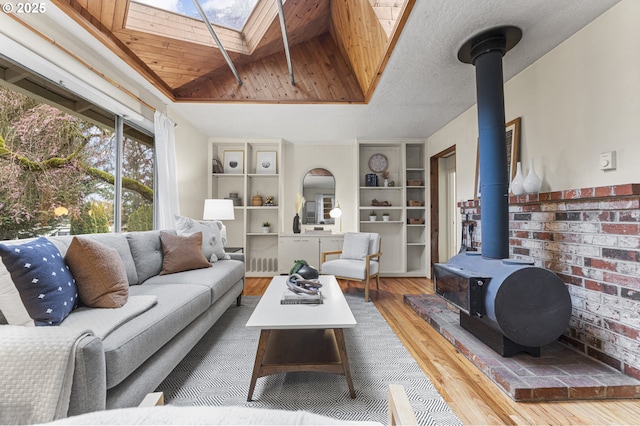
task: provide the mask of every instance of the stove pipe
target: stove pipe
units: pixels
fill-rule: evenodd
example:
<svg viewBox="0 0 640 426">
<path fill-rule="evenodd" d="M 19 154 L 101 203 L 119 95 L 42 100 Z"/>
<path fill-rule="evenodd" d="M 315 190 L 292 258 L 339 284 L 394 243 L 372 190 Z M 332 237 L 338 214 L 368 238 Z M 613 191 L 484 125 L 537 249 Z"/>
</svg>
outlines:
<svg viewBox="0 0 640 426">
<path fill-rule="evenodd" d="M 508 209 L 509 176 L 507 170 L 508 159 L 506 149 L 504 99 L 502 59 L 505 53 L 517 44 L 522 36 L 521 29 L 511 26 L 506 26 L 488 30 L 473 37 L 462 46 L 458 53 L 459 61 L 475 64 L 479 134 L 479 144 L 480 190 L 482 201 L 482 256 L 491 259 L 509 258 Z"/>
</svg>

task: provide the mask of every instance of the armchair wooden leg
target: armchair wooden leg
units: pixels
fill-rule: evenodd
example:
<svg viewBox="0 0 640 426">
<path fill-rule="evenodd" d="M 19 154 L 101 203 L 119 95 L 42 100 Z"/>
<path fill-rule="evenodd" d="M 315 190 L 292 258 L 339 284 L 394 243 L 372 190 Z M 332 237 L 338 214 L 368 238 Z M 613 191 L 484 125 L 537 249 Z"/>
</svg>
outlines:
<svg viewBox="0 0 640 426">
<path fill-rule="evenodd" d="M 368 276 L 367 277 L 365 283 L 365 301 L 368 302 L 369 302 L 369 284 L 370 280 Z"/>
<path fill-rule="evenodd" d="M 377 276 L 376 274 L 376 287 L 379 292 L 379 272 Z"/>
</svg>

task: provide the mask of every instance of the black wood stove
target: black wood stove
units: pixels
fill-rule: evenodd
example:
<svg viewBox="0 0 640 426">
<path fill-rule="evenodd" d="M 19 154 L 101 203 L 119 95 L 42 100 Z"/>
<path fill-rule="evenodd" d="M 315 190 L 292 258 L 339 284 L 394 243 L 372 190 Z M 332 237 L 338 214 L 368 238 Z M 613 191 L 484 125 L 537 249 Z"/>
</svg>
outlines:
<svg viewBox="0 0 640 426">
<path fill-rule="evenodd" d="M 568 326 L 571 315 L 571 300 L 565 284 L 553 272 L 534 266 L 532 262 L 509 259 L 508 212 L 508 195 L 509 180 L 507 168 L 502 57 L 521 40 L 522 32 L 518 27 L 506 26 L 485 31 L 469 39 L 458 52 L 459 61 L 475 65 L 476 73 L 482 218 L 482 252 L 462 252 L 444 263 L 434 264 L 435 292 L 460 309 L 460 325 L 503 356 L 511 356 L 518 352 L 527 352 L 534 356 L 540 356 L 540 347 L 557 339 Z"/>
</svg>

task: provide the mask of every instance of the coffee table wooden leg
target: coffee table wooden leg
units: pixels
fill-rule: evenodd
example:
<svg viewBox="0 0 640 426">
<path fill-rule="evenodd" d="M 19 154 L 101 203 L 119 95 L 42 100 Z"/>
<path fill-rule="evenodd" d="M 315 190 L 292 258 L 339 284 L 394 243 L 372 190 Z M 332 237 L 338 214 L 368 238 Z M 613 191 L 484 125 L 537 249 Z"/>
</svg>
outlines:
<svg viewBox="0 0 640 426">
<path fill-rule="evenodd" d="M 339 351 L 342 365 L 349 389 L 351 398 L 355 399 L 356 396 L 351 376 L 349 364 L 343 331 L 343 329 L 339 328 L 334 330 L 335 336 Z"/>
<path fill-rule="evenodd" d="M 247 401 L 251 401 L 257 380 L 259 376 L 262 364 L 268 343 L 270 335 L 270 330 L 261 330 L 253 371 L 249 389 Z"/>
</svg>

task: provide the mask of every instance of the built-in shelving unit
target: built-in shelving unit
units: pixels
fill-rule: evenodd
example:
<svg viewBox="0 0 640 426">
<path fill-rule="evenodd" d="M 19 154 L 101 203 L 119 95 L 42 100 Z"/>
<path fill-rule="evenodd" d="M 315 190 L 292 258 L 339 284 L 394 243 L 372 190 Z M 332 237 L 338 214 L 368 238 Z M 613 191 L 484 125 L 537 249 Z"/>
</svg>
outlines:
<svg viewBox="0 0 640 426">
<path fill-rule="evenodd" d="M 358 140 L 358 174 L 359 186 L 358 195 L 359 217 L 359 230 L 363 232 L 375 232 L 381 234 L 383 255 L 381 262 L 381 271 L 384 276 L 426 276 L 426 247 L 425 202 L 426 198 L 425 175 L 425 140 Z M 369 166 L 369 161 L 375 154 L 382 154 L 386 159 L 388 176 L 386 186 L 382 173 L 372 171 Z M 367 181 L 367 174 L 377 174 L 377 186 L 371 186 L 371 180 Z M 370 217 L 371 212 L 375 214 L 376 220 L 372 221 Z M 383 221 L 383 214 L 388 214 L 389 220 Z"/>
<path fill-rule="evenodd" d="M 209 157 L 212 170 L 208 185 L 210 198 L 230 198 L 234 192 L 240 200 L 234 208 L 235 219 L 224 221 L 227 231 L 229 246 L 244 248 L 247 276 L 261 276 L 277 274 L 278 268 L 278 238 L 281 212 L 279 207 L 282 193 L 281 165 L 283 164 L 283 140 L 252 140 L 210 139 L 209 144 Z M 225 155 L 242 156 L 242 167 L 238 167 L 238 173 L 215 173 L 213 166 L 214 159 L 218 159 L 224 168 Z M 260 173 L 261 166 L 257 163 L 258 153 L 275 153 L 276 162 L 275 173 Z M 254 206 L 251 199 L 256 195 L 263 197 L 263 206 Z M 264 205 L 267 196 L 274 196 L 273 206 Z M 262 229 L 264 222 L 270 222 L 270 232 L 264 233 Z"/>
</svg>

